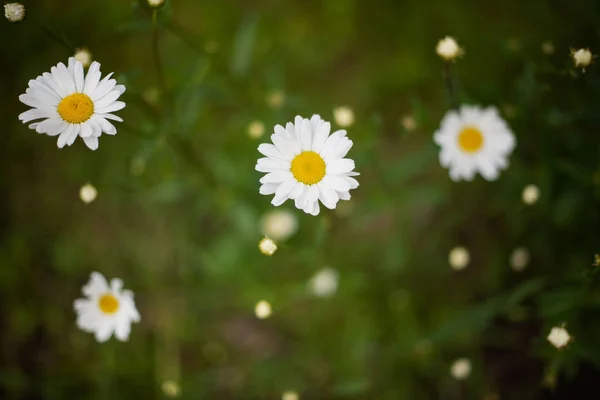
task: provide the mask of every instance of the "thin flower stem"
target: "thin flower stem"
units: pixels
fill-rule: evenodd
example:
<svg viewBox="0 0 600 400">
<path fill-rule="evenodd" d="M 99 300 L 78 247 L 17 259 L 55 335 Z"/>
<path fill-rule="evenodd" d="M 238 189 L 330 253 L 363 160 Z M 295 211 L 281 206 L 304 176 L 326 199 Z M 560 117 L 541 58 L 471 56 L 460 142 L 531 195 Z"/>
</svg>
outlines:
<svg viewBox="0 0 600 400">
<path fill-rule="evenodd" d="M 182 25 L 171 19 L 165 22 L 165 26 L 169 31 L 192 49 L 201 54 L 206 55 L 207 53 L 204 49 L 195 42 L 193 33 L 188 32 Z"/>
<path fill-rule="evenodd" d="M 450 107 L 454 109 L 458 108 L 457 92 L 456 87 L 456 81 L 453 68 L 453 63 L 448 61 L 444 63 L 444 67 L 443 74 L 444 79 L 450 102 Z"/>
<path fill-rule="evenodd" d="M 34 22 L 38 27 L 41 30 L 52 40 L 58 43 L 62 46 L 66 48 L 72 55 L 75 51 L 75 49 L 70 45 L 63 39 L 62 39 L 56 35 L 49 29 L 45 27 L 45 26 L 35 19 L 33 19 Z"/>
<path fill-rule="evenodd" d="M 160 58 L 159 50 L 158 45 L 158 10 L 154 10 L 152 17 L 153 28 L 152 37 L 152 51 L 158 79 L 161 90 L 166 93 L 167 88 L 164 76 L 162 65 Z"/>
</svg>

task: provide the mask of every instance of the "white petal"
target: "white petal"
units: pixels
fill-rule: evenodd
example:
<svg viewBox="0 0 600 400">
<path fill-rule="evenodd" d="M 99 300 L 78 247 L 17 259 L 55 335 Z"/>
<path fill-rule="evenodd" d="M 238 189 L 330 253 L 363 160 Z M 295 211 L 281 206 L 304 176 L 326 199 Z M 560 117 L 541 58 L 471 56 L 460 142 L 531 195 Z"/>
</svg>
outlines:
<svg viewBox="0 0 600 400">
<path fill-rule="evenodd" d="M 114 328 L 112 324 L 105 323 L 97 328 L 95 335 L 96 340 L 100 343 L 103 343 L 107 341 L 111 336 L 113 332 Z"/>
<path fill-rule="evenodd" d="M 312 145 L 312 150 L 318 153 L 320 153 L 328 138 L 330 133 L 331 126 L 329 122 L 324 122 L 326 123 L 321 124 L 317 131 L 316 131 L 314 139 Z"/>
<path fill-rule="evenodd" d="M 297 182 L 295 179 L 293 180 L 290 179 L 283 182 L 276 190 L 275 195 L 271 202 L 271 204 L 275 206 L 279 206 L 285 202 L 289 198 L 288 196 L 290 192 L 295 186 Z"/>
<path fill-rule="evenodd" d="M 57 145 L 59 148 L 63 148 L 67 142 L 72 133 L 75 129 L 75 125 L 71 124 L 69 124 L 67 128 L 61 133 L 57 141 Z"/>
<path fill-rule="evenodd" d="M 285 159 L 285 158 L 279 150 L 272 144 L 260 144 L 258 148 L 259 152 L 267 157 L 274 158 L 283 159 L 281 160 Z"/>
<path fill-rule="evenodd" d="M 280 184 L 278 183 L 267 183 L 260 186 L 259 193 L 263 195 L 270 195 L 275 193 Z"/>
<path fill-rule="evenodd" d="M 337 159 L 327 164 L 327 174 L 341 174 L 349 172 L 353 170 L 355 166 L 354 161 L 350 159 Z"/>
<path fill-rule="evenodd" d="M 91 123 L 87 122 L 81 124 L 81 128 L 80 135 L 83 139 L 84 138 L 92 136 L 93 129 L 92 128 Z"/>
<path fill-rule="evenodd" d="M 94 61 L 90 66 L 87 73 L 85 79 L 83 92 L 89 96 L 95 91 L 101 78 L 100 65 L 98 62 Z"/>
<path fill-rule="evenodd" d="M 260 179 L 260 183 L 277 183 L 285 181 L 294 179 L 292 173 L 290 172 L 271 172 L 264 176 Z"/>
<path fill-rule="evenodd" d="M 92 136 L 90 137 L 83 138 L 84 142 L 85 142 L 86 146 L 92 150 L 96 150 L 97 149 L 99 144 L 98 139 L 97 137 Z"/>
</svg>

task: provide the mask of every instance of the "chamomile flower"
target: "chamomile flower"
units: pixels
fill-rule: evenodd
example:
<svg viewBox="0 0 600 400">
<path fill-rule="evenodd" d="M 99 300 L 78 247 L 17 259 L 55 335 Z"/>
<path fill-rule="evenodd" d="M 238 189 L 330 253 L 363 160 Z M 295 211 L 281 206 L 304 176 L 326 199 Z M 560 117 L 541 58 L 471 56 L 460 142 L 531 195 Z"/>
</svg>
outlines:
<svg viewBox="0 0 600 400">
<path fill-rule="evenodd" d="M 344 158 L 354 143 L 347 138 L 345 130 L 339 130 L 330 135 L 331 126 L 316 114 L 310 119 L 297 116 L 294 123 L 288 123 L 285 128 L 280 125 L 275 126 L 275 132 L 271 137 L 273 144 L 261 144 L 257 150 L 265 156 L 257 161 L 256 171 L 267 173 L 260 180 L 260 193 L 264 195 L 275 195 L 271 203 L 275 206 L 279 206 L 289 199 L 293 199 L 297 208 L 312 215 L 318 215 L 320 210 L 319 201 L 329 209 L 335 209 L 339 200 L 350 200 L 349 191 L 358 187 L 358 182 L 352 177 L 360 174 L 354 171 L 354 160 Z"/>
<path fill-rule="evenodd" d="M 451 110 L 444 116 L 439 130 L 434 133 L 434 140 L 441 148 L 439 159 L 441 165 L 449 169 L 449 176 L 453 181 L 466 180 L 471 181 L 477 172 L 485 179 L 489 181 L 496 180 L 499 176 L 500 171 L 508 167 L 508 158 L 515 146 L 515 137 L 507 124 L 500 116 L 494 107 L 484 108 L 464 105 L 457 111 Z"/>
<path fill-rule="evenodd" d="M 90 277 L 90 281 L 81 289 L 86 298 L 74 300 L 74 308 L 77 314 L 77 326 L 84 331 L 94 333 L 97 342 L 106 342 L 113 333 L 118 340 L 127 342 L 131 328 L 131 322 L 140 322 L 140 316 L 135 305 L 132 292 L 128 290 L 123 290 L 123 283 L 121 279 L 117 278 L 112 279 L 109 286 L 104 276 L 97 272 L 93 272 Z"/>
<path fill-rule="evenodd" d="M 98 139 L 102 133 L 113 135 L 117 133 L 116 127 L 107 120 L 123 121 L 120 117 L 111 114 L 125 107 L 125 103 L 117 100 L 125 90 L 125 85 L 116 85 L 116 80 L 110 78 L 112 73 L 101 80 L 100 63 L 92 62 L 86 76 L 81 62 L 72 57 L 68 60 L 68 67 L 61 63 L 51 68 L 51 73 L 46 72 L 34 80 L 30 80 L 26 93 L 19 96 L 19 101 L 33 108 L 19 115 L 19 119 L 25 124 L 35 120 L 42 120 L 29 125 L 30 128 L 50 136 L 58 136 L 57 144 L 59 148 L 72 145 L 78 136 L 82 138 L 87 146 L 94 151 L 98 148 Z"/>
</svg>

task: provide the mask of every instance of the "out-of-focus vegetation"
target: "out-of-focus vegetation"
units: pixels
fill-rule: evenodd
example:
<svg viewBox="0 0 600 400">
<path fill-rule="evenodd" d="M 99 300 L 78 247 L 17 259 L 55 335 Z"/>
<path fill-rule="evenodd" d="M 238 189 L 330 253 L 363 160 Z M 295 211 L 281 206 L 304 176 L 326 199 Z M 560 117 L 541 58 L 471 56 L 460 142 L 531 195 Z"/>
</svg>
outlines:
<svg viewBox="0 0 600 400">
<path fill-rule="evenodd" d="M 27 1 L 28 18 L 20 24 L 0 23 L 0 118 L 2 129 L 0 196 L 0 397 L 8 399 L 153 399 L 177 394 L 182 399 L 278 399 L 288 390 L 305 399 L 496 399 L 587 398 L 600 373 L 600 313 L 594 254 L 599 251 L 600 213 L 600 69 L 574 70 L 569 48 L 587 47 L 600 52 L 600 5 L 595 1 L 397 1 L 389 0 L 225 1 L 171 0 L 158 13 L 158 51 L 164 71 L 164 85 L 158 80 L 152 48 L 152 14 L 142 1 Z M 298 218 L 299 230 L 270 258 L 258 252 L 261 215 L 272 209 L 269 198 L 258 194 L 260 174 L 254 170 L 258 144 L 267 140 L 273 126 L 316 113 L 331 121 L 334 106 L 351 106 L 357 119 L 348 130 L 360 183 L 351 200 L 314 218 L 285 204 Z M 29 81 L 83 46 L 127 88 L 117 136 L 102 136 L 99 149 L 91 153 L 80 140 L 71 148 L 57 149 L 55 139 L 34 133 L 16 119 L 27 108 L 17 100 Z M 454 67 L 459 102 L 497 106 L 514 131 L 518 142 L 509 167 L 498 182 L 451 183 L 431 136 L 450 105 L 443 77 L 443 63 L 434 52 L 436 42 L 451 33 L 467 51 Z M 129 342 L 95 343 L 93 336 L 77 330 L 72 304 L 92 271 L 122 278 L 135 295 L 143 322 L 134 326 Z M 334 295 L 321 299 L 306 289 L 311 278 L 326 265 L 338 271 L 339 287 Z M 574 339 L 564 350 L 557 350 L 545 339 L 551 327 L 564 324 Z M 448 254 L 456 245 L 467 248 L 471 259 L 467 268 L 458 272 L 448 266 Z M 511 252 L 520 246 L 527 249 L 531 260 L 521 273 L 510 268 Z M 468 378 L 460 381 L 451 376 L 451 365 L 457 358 L 469 358 L 472 369 Z M 98 199 L 89 205 L 79 201 L 79 188 L 89 181 L 98 189 Z M 540 201 L 527 207 L 520 193 L 528 183 L 540 187 Z M 256 319 L 253 307 L 263 299 L 273 306 L 270 319 Z M 248 124 L 258 120 L 266 125 L 266 134 L 259 140 L 248 137 Z M 50 40 L 38 24 L 55 33 L 66 45 Z M 416 129 L 407 129 L 406 116 L 413 118 Z"/>
</svg>

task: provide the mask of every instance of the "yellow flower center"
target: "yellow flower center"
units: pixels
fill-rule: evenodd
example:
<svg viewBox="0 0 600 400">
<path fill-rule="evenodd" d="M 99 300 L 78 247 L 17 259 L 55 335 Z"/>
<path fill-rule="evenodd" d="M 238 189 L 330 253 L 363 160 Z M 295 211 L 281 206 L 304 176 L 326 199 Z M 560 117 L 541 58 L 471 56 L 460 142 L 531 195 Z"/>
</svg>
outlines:
<svg viewBox="0 0 600 400">
<path fill-rule="evenodd" d="M 478 151 L 482 148 L 484 140 L 483 135 L 480 130 L 472 126 L 467 126 L 461 130 L 458 136 L 458 144 L 461 150 L 467 153 L 473 153 Z"/>
<path fill-rule="evenodd" d="M 119 301 L 114 295 L 110 294 L 105 294 L 100 297 L 99 302 L 99 307 L 102 312 L 106 314 L 114 314 L 118 310 L 119 306 Z"/>
<path fill-rule="evenodd" d="M 74 124 L 78 124 L 86 121 L 91 117 L 94 112 L 94 104 L 90 97 L 82 93 L 74 93 L 62 99 L 58 106 L 58 112 L 64 121 Z"/>
<path fill-rule="evenodd" d="M 291 167 L 291 171 L 297 180 L 307 185 L 312 185 L 318 183 L 325 176 L 326 170 L 326 164 L 322 157 L 314 151 L 304 151 L 298 155 L 292 160 Z"/>
</svg>

